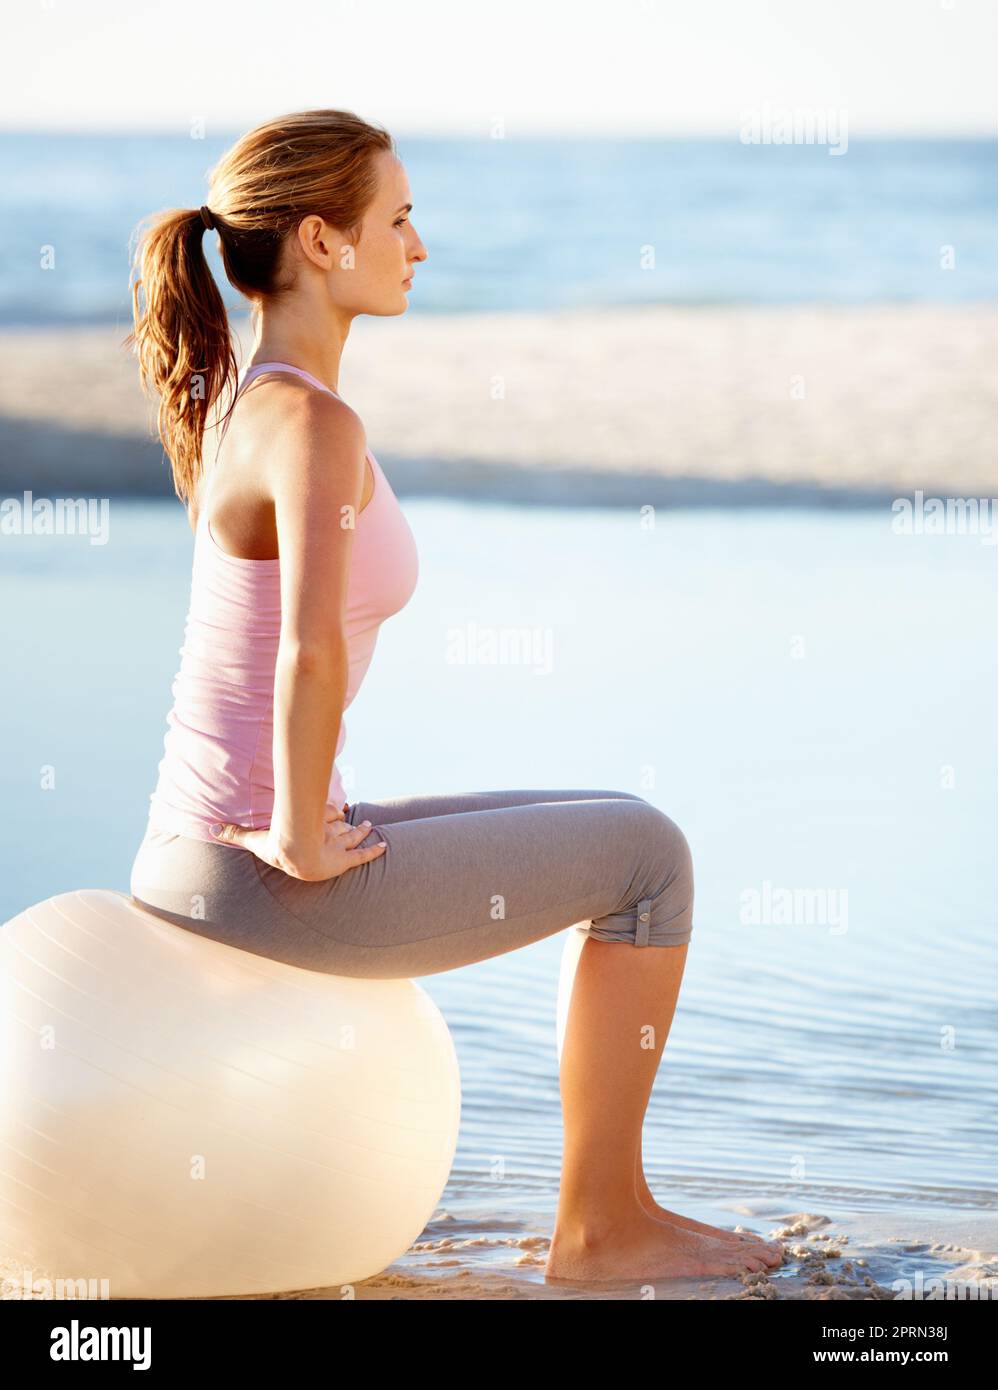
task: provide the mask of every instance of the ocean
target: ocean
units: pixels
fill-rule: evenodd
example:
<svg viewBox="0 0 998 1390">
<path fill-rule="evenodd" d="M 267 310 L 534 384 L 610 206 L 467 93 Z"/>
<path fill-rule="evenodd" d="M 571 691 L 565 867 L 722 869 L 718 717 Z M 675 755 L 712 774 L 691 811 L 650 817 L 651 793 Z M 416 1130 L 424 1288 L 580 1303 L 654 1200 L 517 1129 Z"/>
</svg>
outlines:
<svg viewBox="0 0 998 1390">
<path fill-rule="evenodd" d="M 432 273 L 419 276 L 412 300 L 421 312 L 442 313 L 662 304 L 758 304 L 982 301 L 998 299 L 998 141 L 987 139 L 851 139 L 842 156 L 821 145 L 756 145 L 721 140 L 509 139 L 399 138 L 413 196 L 413 219 L 433 262 Z M 0 273 L 0 325 L 114 322 L 130 326 L 129 243 L 139 220 L 164 207 L 197 207 L 207 199 L 206 174 L 240 132 L 194 140 L 187 135 L 121 135 L 0 133 L 0 169 L 5 227 Z M 246 306 L 221 278 L 230 308 Z M 204 240 L 221 279 L 213 236 Z"/>
</svg>

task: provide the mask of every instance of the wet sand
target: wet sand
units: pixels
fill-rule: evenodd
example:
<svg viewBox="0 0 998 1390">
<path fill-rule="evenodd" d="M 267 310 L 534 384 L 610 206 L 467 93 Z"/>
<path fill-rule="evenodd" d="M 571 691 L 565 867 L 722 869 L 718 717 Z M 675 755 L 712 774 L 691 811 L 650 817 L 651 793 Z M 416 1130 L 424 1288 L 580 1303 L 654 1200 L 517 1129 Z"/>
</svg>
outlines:
<svg viewBox="0 0 998 1390">
<path fill-rule="evenodd" d="M 433 1300 L 600 1301 L 647 1300 L 653 1287 L 655 1299 L 713 1301 L 871 1301 L 943 1298 L 988 1301 L 998 1298 L 998 1222 L 992 1214 L 962 1216 L 953 1212 L 925 1217 L 866 1212 L 835 1220 L 818 1212 L 789 1212 L 773 1220 L 752 1219 L 748 1226 L 732 1221 L 734 1229 L 749 1229 L 784 1241 L 785 1259 L 777 1269 L 735 1277 L 572 1286 L 546 1282 L 543 1274 L 550 1240 L 542 1234 L 506 1234 L 489 1228 L 486 1219 L 476 1228 L 457 1221 L 441 1208 L 419 1242 L 392 1268 L 347 1290 L 340 1287 L 269 1296 L 302 1300 Z"/>
</svg>

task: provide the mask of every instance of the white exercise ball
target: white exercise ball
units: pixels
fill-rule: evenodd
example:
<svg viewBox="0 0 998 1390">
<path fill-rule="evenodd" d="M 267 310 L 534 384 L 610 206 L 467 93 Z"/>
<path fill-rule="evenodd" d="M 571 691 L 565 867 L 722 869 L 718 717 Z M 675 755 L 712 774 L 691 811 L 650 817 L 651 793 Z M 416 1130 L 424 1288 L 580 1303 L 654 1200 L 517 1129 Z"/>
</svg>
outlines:
<svg viewBox="0 0 998 1390">
<path fill-rule="evenodd" d="M 35 1279 L 108 1279 L 110 1297 L 168 1298 L 269 1293 L 354 1284 L 388 1267 L 419 1236 L 441 1198 L 455 1154 L 460 1118 L 460 1074 L 452 1037 L 438 1008 L 421 986 L 408 979 L 356 979 L 303 969 L 219 943 L 157 917 L 118 892 L 89 889 L 61 894 L 27 909 L 0 928 L 0 1261 L 7 1271 L 30 1270 Z"/>
</svg>

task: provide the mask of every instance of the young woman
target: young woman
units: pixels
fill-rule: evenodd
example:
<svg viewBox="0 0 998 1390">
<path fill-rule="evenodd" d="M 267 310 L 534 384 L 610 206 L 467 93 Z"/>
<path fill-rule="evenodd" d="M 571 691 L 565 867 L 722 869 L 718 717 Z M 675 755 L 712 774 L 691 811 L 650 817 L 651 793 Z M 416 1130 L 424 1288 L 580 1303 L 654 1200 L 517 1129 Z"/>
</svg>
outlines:
<svg viewBox="0 0 998 1390">
<path fill-rule="evenodd" d="M 675 1007 L 692 929 L 693 881 L 689 847 L 676 823 L 639 796 L 604 790 L 519 790 L 407 796 L 348 804 L 336 762 L 346 740 L 343 716 L 369 667 L 380 623 L 406 605 L 418 580 L 416 543 L 392 489 L 367 443 L 362 421 L 337 390 L 342 352 L 354 316 L 403 314 L 415 269 L 428 255 L 410 219 L 410 187 L 390 134 L 348 112 L 322 109 L 277 119 L 243 136 L 213 172 L 206 206 L 160 213 L 144 230 L 136 250 L 133 345 L 144 385 L 159 397 L 158 425 L 195 537 L 189 614 L 148 827 L 132 868 L 131 893 L 144 907 L 196 933 L 305 968 L 350 976 L 411 977 L 449 970 L 512 950 L 575 925 L 587 935 L 577 967 L 563 1051 L 564 1166 L 547 1276 L 572 1280 L 669 1278 L 759 1270 L 780 1263 L 779 1245 L 694 1221 L 658 1206 L 644 1179 L 640 1154 L 643 1116 Z M 216 234 L 226 276 L 252 305 L 256 348 L 239 373 L 223 303 L 203 253 L 205 230 Z M 210 469 L 201 460 L 208 427 L 218 443 Z"/>
</svg>

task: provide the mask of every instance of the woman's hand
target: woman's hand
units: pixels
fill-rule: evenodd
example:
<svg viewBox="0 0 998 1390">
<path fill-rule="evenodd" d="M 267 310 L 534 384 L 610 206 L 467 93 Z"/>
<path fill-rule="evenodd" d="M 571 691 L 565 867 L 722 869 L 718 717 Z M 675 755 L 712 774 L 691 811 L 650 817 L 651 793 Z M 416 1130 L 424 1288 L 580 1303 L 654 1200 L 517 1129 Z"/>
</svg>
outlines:
<svg viewBox="0 0 998 1390">
<path fill-rule="evenodd" d="M 364 850 L 358 847 L 370 832 L 370 822 L 366 820 L 356 827 L 346 823 L 342 809 L 326 808 L 323 843 L 311 856 L 299 856 L 278 844 L 270 829 L 251 829 L 231 824 L 211 827 L 214 839 L 248 849 L 263 861 L 293 877 L 308 881 L 323 881 L 334 877 L 382 855 L 387 847 L 383 840 Z"/>
</svg>

